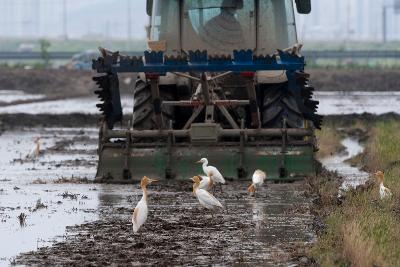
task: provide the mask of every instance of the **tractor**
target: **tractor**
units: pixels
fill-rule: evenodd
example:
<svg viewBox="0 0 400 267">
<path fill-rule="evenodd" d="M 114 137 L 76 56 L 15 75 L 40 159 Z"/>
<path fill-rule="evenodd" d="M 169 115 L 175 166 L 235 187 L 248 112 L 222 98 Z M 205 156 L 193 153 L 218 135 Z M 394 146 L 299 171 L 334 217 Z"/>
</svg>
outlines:
<svg viewBox="0 0 400 267">
<path fill-rule="evenodd" d="M 312 100 L 314 88 L 309 85 L 309 75 L 304 72 L 305 61 L 300 51 L 302 45 L 297 42 L 294 8 L 301 14 L 311 13 L 311 1 L 308 0 L 281 0 L 147 0 L 147 8 L 150 24 L 148 28 L 148 49 L 139 55 L 124 54 L 100 48 L 101 56 L 93 62 L 92 68 L 99 74 L 93 78 L 100 87 L 96 92 L 102 102 L 97 105 L 103 113 L 99 135 L 97 181 L 112 183 L 132 183 L 145 175 L 161 179 L 188 179 L 201 169 L 194 163 L 201 158 L 207 158 L 212 165 L 217 166 L 226 178 L 245 179 L 256 169 L 267 171 L 268 179 L 279 182 L 294 181 L 316 173 L 316 164 L 314 156 L 317 150 L 314 131 L 321 127 L 322 116 L 316 114 L 319 102 Z M 129 117 L 122 114 L 118 73 L 131 73 L 137 77 L 133 92 L 133 109 Z M 128 123 L 120 124 L 124 117 Z"/>
</svg>

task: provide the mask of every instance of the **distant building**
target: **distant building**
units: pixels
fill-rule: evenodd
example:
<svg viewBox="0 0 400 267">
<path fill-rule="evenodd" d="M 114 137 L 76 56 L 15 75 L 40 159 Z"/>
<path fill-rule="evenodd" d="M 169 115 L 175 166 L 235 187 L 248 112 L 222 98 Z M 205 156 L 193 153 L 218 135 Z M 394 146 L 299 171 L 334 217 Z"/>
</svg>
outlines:
<svg viewBox="0 0 400 267">
<path fill-rule="evenodd" d="M 313 10 L 311 14 L 307 16 L 301 15 L 297 16 L 299 39 L 304 41 L 309 40 L 318 40 L 339 41 L 343 40 L 364 41 L 381 41 L 383 38 L 383 7 L 386 6 L 386 28 L 388 40 L 400 40 L 400 4 L 400 0 L 315 0 L 311 2 L 313 3 Z M 395 9 L 397 4 L 399 9 Z"/>
<path fill-rule="evenodd" d="M 67 20 L 63 21 L 63 0 L 0 0 L 0 37 L 37 38 L 45 37 L 49 38 L 62 37 L 66 28 L 71 38 L 82 38 L 98 36 L 109 39 L 145 38 L 145 26 L 148 22 L 145 12 L 145 0 L 64 0 L 68 3 Z M 299 40 L 317 40 L 340 41 L 346 40 L 383 41 L 383 6 L 387 6 L 386 13 L 386 31 L 388 40 L 400 40 L 400 0 L 312 0 L 313 10 L 310 15 L 297 15 Z M 129 1 L 136 3 L 131 15 L 127 14 Z"/>
</svg>

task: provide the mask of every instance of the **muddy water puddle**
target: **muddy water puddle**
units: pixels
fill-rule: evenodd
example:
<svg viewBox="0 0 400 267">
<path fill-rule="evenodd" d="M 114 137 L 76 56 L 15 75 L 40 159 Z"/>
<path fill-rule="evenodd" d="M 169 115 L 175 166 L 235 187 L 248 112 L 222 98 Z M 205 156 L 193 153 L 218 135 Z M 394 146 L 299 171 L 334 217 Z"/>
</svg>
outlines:
<svg viewBox="0 0 400 267">
<path fill-rule="evenodd" d="M 400 92 L 396 91 L 365 92 L 349 91 L 327 91 L 329 92 L 315 91 L 314 98 L 320 102 L 318 113 L 322 115 L 360 114 L 365 113 L 375 114 L 379 115 L 390 112 L 399 113 L 400 99 Z"/>
<path fill-rule="evenodd" d="M 46 97 L 45 95 L 39 94 L 30 94 L 23 92 L 25 91 L 17 90 L 0 90 L 0 104 L 7 103 L 5 104 L 12 103 L 18 101 L 25 101 L 42 99 Z"/>
<path fill-rule="evenodd" d="M 0 240 L 0 266 L 7 265 L 13 257 L 22 252 L 36 249 L 40 247 L 50 245 L 65 233 L 65 227 L 98 219 L 97 211 L 99 204 L 97 186 L 92 184 L 55 184 L 54 181 L 63 178 L 93 178 L 95 174 L 96 152 L 87 153 L 97 144 L 97 129 L 89 128 L 24 128 L 2 132 L 0 140 Z M 34 141 L 37 137 L 41 137 L 40 156 L 36 159 L 27 159 L 26 157 L 34 146 Z M 17 217 L 24 213 L 25 220 L 20 221 Z"/>
<path fill-rule="evenodd" d="M 322 115 L 347 114 L 360 114 L 366 112 L 379 115 L 390 112 L 400 113 L 398 107 L 400 104 L 400 92 L 381 92 L 333 91 L 315 91 L 314 98 L 320 102 L 318 113 Z M 27 114 L 70 114 L 74 113 L 93 114 L 98 114 L 99 112 L 95 105 L 100 101 L 94 97 L 87 97 L 66 99 L 62 100 L 46 101 L 14 105 L 4 107 L 0 107 L 0 114 L 26 113 Z M 126 114 L 132 113 L 133 105 L 132 95 L 123 95 L 121 99 L 123 109 Z"/>
<path fill-rule="evenodd" d="M 119 193 L 119 189 L 114 191 L 121 197 L 113 201 L 113 206 L 102 205 L 103 201 L 109 201 L 109 197 L 99 192 L 99 217 L 97 221 L 70 228 L 67 232 L 70 236 L 50 247 L 41 248 L 35 252 L 25 254 L 17 258 L 18 264 L 65 264 L 72 262 L 77 265 L 94 264 L 107 265 L 111 264 L 162 265 L 189 265 L 195 263 L 199 265 L 264 264 L 285 265 L 298 263 L 298 255 L 294 255 L 293 251 L 303 248 L 313 240 L 314 236 L 310 226 L 314 217 L 310 214 L 311 199 L 305 197 L 302 183 L 280 185 L 278 184 L 268 185 L 255 200 L 246 194 L 246 182 L 229 182 L 222 193 L 217 191 L 214 195 L 220 199 L 226 208 L 213 214 L 201 208 L 192 194 L 190 181 L 163 183 L 150 187 L 150 204 L 148 221 L 137 235 L 133 234 L 130 220 L 133 207 L 141 197 L 141 193 L 136 186 L 121 186 L 127 194 Z"/>
<path fill-rule="evenodd" d="M 0 141 L 0 239 L 8 241 L 0 243 L 0 266 L 6 266 L 17 257 L 17 263 L 29 265 L 34 264 L 88 264 L 92 263 L 103 264 L 117 263 L 126 264 L 134 262 L 138 264 L 191 264 L 195 262 L 201 264 L 266 263 L 282 264 L 295 263 L 299 260 L 292 252 L 308 244 L 314 238 L 311 226 L 313 217 L 310 213 L 311 199 L 304 196 L 304 184 L 267 185 L 256 199 L 250 198 L 246 191 L 249 182 L 231 182 L 222 193 L 218 191 L 214 194 L 226 205 L 226 210 L 212 215 L 200 208 L 191 191 L 191 182 L 172 182 L 151 187 L 149 220 L 138 237 L 133 235 L 130 219 L 133 208 L 142 195 L 138 185 L 111 185 L 63 183 L 54 183 L 61 178 L 94 178 L 96 165 L 97 129 L 91 128 L 23 128 L 3 132 Z M 24 157 L 32 149 L 34 140 L 40 136 L 42 141 L 40 157 L 36 160 L 29 160 Z M 18 218 L 22 213 L 27 215 L 22 224 Z"/>
<path fill-rule="evenodd" d="M 343 176 L 344 180 L 341 189 L 345 191 L 349 189 L 365 183 L 369 179 L 369 174 L 361 170 L 356 167 L 352 167 L 350 164 L 346 163 L 347 160 L 352 158 L 363 152 L 364 149 L 356 138 L 349 137 L 342 140 L 342 144 L 346 149 L 345 153 L 338 154 L 328 158 L 322 160 L 322 164 L 330 171 L 337 171 L 339 175 Z"/>
<path fill-rule="evenodd" d="M 29 103 L 13 105 L 8 106 L 4 107 L 0 107 L 0 114 L 14 114 L 21 113 L 37 115 L 38 114 L 71 114 L 75 113 L 90 114 L 99 114 L 98 108 L 96 106 L 99 102 L 98 98 L 94 97 L 88 97 L 74 98 L 58 100 Z M 122 107 L 125 112 L 131 112 L 133 107 L 133 102 L 132 97 L 121 97 Z"/>
<path fill-rule="evenodd" d="M 89 147 L 94 147 L 97 143 L 97 130 L 92 128 L 82 129 L 70 129 L 54 128 L 32 129 L 27 128 L 13 131 L 6 131 L 1 135 L 0 146 L 0 179 L 10 179 L 14 183 L 23 183 L 32 182 L 38 179 L 47 180 L 58 179 L 64 177 L 93 177 L 95 172 L 94 166 L 97 160 L 96 153 L 88 153 L 86 148 L 81 150 L 70 148 Z M 33 159 L 26 158 L 35 147 L 34 140 L 39 137 L 41 138 L 40 157 Z"/>
</svg>

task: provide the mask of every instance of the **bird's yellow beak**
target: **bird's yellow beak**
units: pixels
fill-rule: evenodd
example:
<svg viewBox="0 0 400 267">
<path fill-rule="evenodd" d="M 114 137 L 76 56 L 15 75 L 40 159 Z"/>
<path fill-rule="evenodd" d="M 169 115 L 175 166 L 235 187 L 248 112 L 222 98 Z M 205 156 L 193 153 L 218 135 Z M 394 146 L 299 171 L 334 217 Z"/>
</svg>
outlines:
<svg viewBox="0 0 400 267">
<path fill-rule="evenodd" d="M 201 163 L 201 161 L 196 161 L 198 162 L 194 162 L 197 163 Z"/>
<path fill-rule="evenodd" d="M 149 179 L 150 184 L 151 183 L 154 182 L 158 182 L 160 180 L 153 179 Z"/>
</svg>

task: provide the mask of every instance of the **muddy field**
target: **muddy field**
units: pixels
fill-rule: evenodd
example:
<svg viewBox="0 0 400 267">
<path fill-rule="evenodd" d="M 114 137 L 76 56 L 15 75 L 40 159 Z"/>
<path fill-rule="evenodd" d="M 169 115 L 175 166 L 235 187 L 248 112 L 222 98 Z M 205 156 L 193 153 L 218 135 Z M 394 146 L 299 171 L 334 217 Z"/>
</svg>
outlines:
<svg viewBox="0 0 400 267">
<path fill-rule="evenodd" d="M 20 90 L 32 94 L 45 94 L 47 97 L 55 99 L 66 97 L 71 97 L 92 95 L 96 87 L 92 80 L 92 76 L 97 74 L 90 71 L 80 71 L 60 69 L 61 70 L 29 70 L 0 68 L 0 90 Z M 398 78 L 400 74 L 400 70 L 392 70 L 378 69 L 374 70 L 322 69 L 307 69 L 307 72 L 311 74 L 313 84 L 317 90 L 326 91 L 395 91 L 400 89 L 400 81 Z M 129 93 L 133 86 L 133 81 L 136 75 L 122 74 L 120 86 L 123 93 Z"/>
<path fill-rule="evenodd" d="M 0 266 L 8 263 L 30 265 L 107 265 L 112 263 L 141 265 L 166 264 L 197 264 L 202 265 L 221 264 L 225 265 L 238 264 L 309 265 L 310 261 L 305 255 L 305 250 L 314 239 L 312 206 L 316 196 L 309 193 L 309 188 L 305 182 L 290 184 L 267 184 L 256 199 L 248 196 L 247 191 L 248 181 L 229 181 L 221 193 L 218 189 L 215 194 L 225 206 L 223 210 L 213 213 L 203 210 L 191 192 L 192 181 L 161 183 L 150 187 L 150 213 L 148 222 L 137 235 L 133 234 L 130 218 L 134 207 L 141 197 L 141 191 L 137 185 L 103 185 L 90 183 L 95 173 L 96 128 L 58 128 L 52 127 L 18 128 L 5 130 L 2 135 L 0 152 L 3 156 L 1 161 L 0 194 L 0 236 L 13 240 L 12 247 L 3 243 L 0 248 L 9 254 L 0 261 Z M 36 161 L 25 159 L 26 148 L 37 135 L 43 137 L 43 146 L 40 158 Z M 17 217 L 23 212 L 27 217 L 23 224 L 19 225 Z M 200 166 L 193 165 L 194 174 L 201 172 Z M 17 256 L 21 252 L 28 252 Z"/>
<path fill-rule="evenodd" d="M 82 125 L 78 127 L 43 127 L 6 129 L 2 135 L 0 168 L 3 172 L 0 176 L 0 216 L 1 220 L 0 235 L 13 240 L 12 247 L 6 244 L 0 245 L 3 252 L 9 253 L 0 260 L 0 266 L 8 262 L 19 265 L 108 265 L 112 263 L 138 265 L 190 265 L 194 263 L 201 265 L 227 265 L 238 264 L 282 266 L 309 266 L 314 263 L 306 255 L 306 250 L 313 244 L 316 229 L 321 226 L 312 211 L 318 197 L 314 194 L 306 181 L 289 184 L 267 184 L 256 198 L 249 197 L 246 190 L 249 181 L 229 181 L 222 191 L 216 190 L 215 195 L 226 207 L 213 214 L 201 208 L 191 191 L 191 181 L 161 183 L 150 186 L 150 213 L 148 221 L 137 235 L 133 234 L 130 220 L 134 207 L 142 195 L 139 185 L 108 185 L 94 184 L 90 181 L 95 176 L 97 129 Z M 43 137 L 43 146 L 40 158 L 36 161 L 27 160 L 24 156 L 32 141 L 37 136 Z M 347 170 L 343 163 L 347 156 L 326 163 L 328 168 Z M 357 141 L 344 146 L 349 150 L 349 157 L 358 152 Z M 23 212 L 26 216 L 26 220 L 22 226 L 17 218 Z M 194 174 L 201 172 L 200 166 L 193 165 Z"/>
<path fill-rule="evenodd" d="M 316 90 L 327 91 L 363 91 L 361 92 L 370 91 L 396 91 L 400 90 L 400 80 L 398 79 L 400 72 L 400 70 L 395 69 L 391 70 L 379 69 L 362 70 L 350 69 L 306 69 L 307 72 L 311 74 L 311 81 Z"/>
<path fill-rule="evenodd" d="M 0 266 L 6 266 L 10 263 L 20 265 L 76 265 L 101 266 L 116 263 L 122 265 L 234 265 L 309 266 L 314 263 L 306 255 L 306 249 L 315 241 L 315 232 L 321 226 L 313 211 L 318 196 L 314 194 L 306 181 L 289 184 L 267 184 L 256 200 L 247 194 L 248 181 L 229 181 L 222 192 L 216 190 L 215 195 L 224 204 L 225 208 L 213 214 L 201 208 L 191 190 L 191 181 L 161 183 L 150 186 L 150 212 L 148 221 L 137 236 L 133 234 L 130 218 L 134 207 L 141 197 L 141 191 L 138 185 L 116 185 L 94 184 L 93 179 L 96 173 L 98 132 L 97 125 L 100 116 L 95 108 L 96 100 L 92 95 L 94 86 L 91 80 L 92 73 L 50 71 L 44 75 L 42 71 L 9 70 L 0 72 L 0 91 L 3 97 L 0 106 L 0 239 L 10 241 L 0 243 Z M 323 101 L 322 113 L 329 116 L 326 121 L 342 121 L 344 126 L 351 125 L 356 118 L 364 121 L 397 118 L 398 114 L 382 114 L 388 112 L 399 112 L 396 108 L 400 102 L 398 93 L 372 92 L 368 94 L 329 92 L 321 92 L 317 97 Z M 347 153 L 335 155 L 323 162 L 327 169 L 338 172 L 345 177 L 343 187 L 360 183 L 366 179 L 366 174 L 346 164 L 345 160 L 363 151 L 356 137 L 342 141 Z M 123 89 L 124 123 L 116 127 L 123 127 L 128 120 L 132 109 L 131 97 L 126 94 L 130 89 Z M 40 136 L 43 142 L 38 160 L 25 158 L 33 146 L 33 141 Z M 369 89 L 379 91 L 390 87 L 380 86 L 371 82 Z M 327 85 L 345 81 L 339 81 L 332 76 L 326 76 Z M 201 173 L 201 166 L 193 165 L 193 175 Z M 378 95 L 382 101 L 369 101 Z M 362 82 L 353 87 L 361 91 Z M 375 114 L 360 114 L 371 109 Z M 394 76 L 395 71 L 384 75 Z M 391 78 L 386 82 L 390 83 L 395 80 Z M 68 102 L 60 99 L 68 97 Z"/>
<path fill-rule="evenodd" d="M 310 212 L 311 196 L 306 197 L 304 186 L 299 184 L 285 185 L 271 185 L 259 195 L 259 199 L 249 198 L 246 193 L 246 182 L 232 182 L 216 195 L 225 205 L 225 209 L 211 214 L 199 206 L 191 192 L 191 183 L 189 182 L 162 184 L 150 187 L 150 215 L 147 223 L 137 235 L 133 234 L 130 220 L 133 208 L 141 196 L 139 190 L 132 186 L 132 193 L 115 202 L 113 206 L 98 210 L 100 220 L 68 229 L 68 235 L 65 241 L 56 244 L 52 247 L 39 249 L 39 252 L 23 254 L 16 259 L 16 264 L 50 264 L 99 265 L 121 264 L 146 265 L 176 265 L 249 264 L 253 265 L 268 264 L 297 264 L 308 265 L 308 259 L 301 253 L 313 238 L 311 227 L 313 218 Z M 106 198 L 99 201 L 111 201 Z"/>
<path fill-rule="evenodd" d="M 82 71 L 62 69 L 30 70 L 4 68 L 0 68 L 0 91 L 17 91 L 17 93 L 23 92 L 32 95 L 42 94 L 43 98 L 53 100 L 77 97 L 92 96 L 97 87 L 92 78 L 96 73 L 89 71 Z M 122 75 L 121 78 L 120 88 L 122 93 L 127 93 L 131 91 L 132 87 L 132 78 L 135 79 L 135 75 Z M 44 100 L 42 99 L 26 99 L 22 98 L 17 100 L 12 104 L 21 103 L 29 103 Z M 0 106 L 6 106 L 11 103 L 4 103 L 5 96 L 0 94 Z"/>
</svg>

